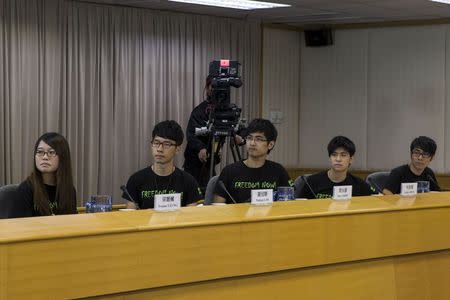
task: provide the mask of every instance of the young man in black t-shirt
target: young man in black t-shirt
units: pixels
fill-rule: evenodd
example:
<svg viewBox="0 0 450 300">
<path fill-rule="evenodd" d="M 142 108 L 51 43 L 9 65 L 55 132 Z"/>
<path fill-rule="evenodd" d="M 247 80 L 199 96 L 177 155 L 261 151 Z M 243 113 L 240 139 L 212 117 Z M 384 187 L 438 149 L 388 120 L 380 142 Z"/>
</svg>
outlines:
<svg viewBox="0 0 450 300">
<path fill-rule="evenodd" d="M 134 200 L 137 202 L 140 208 L 154 208 L 154 196 L 158 194 L 164 194 L 181 193 L 181 205 L 185 206 L 202 198 L 196 180 L 188 173 L 175 167 L 173 160 L 176 154 L 180 151 L 184 136 L 183 132 L 179 124 L 174 121 L 164 121 L 157 124 L 154 128 L 152 134 L 151 149 L 154 162 L 151 166 L 143 169 L 137 172 L 130 177 L 126 186 L 128 192 L 133 199 L 130 199 L 124 192 L 122 196 L 127 202 L 127 207 L 131 208 L 135 208 Z"/>
<path fill-rule="evenodd" d="M 397 194 L 401 192 L 401 183 L 407 183 L 421 181 L 429 181 L 430 185 L 430 190 L 435 191 L 440 191 L 440 188 L 438 184 L 434 173 L 428 166 L 432 160 L 436 152 L 437 146 L 434 140 L 425 136 L 419 136 L 413 140 L 410 146 L 410 150 L 411 160 L 409 164 L 406 164 L 393 169 L 390 174 L 386 182 L 386 186 L 383 190 L 383 194 L 389 195 L 390 194 Z"/>
<path fill-rule="evenodd" d="M 232 164 L 225 167 L 222 171 L 218 180 L 222 182 L 227 191 L 222 188 L 220 184 L 216 185 L 214 202 L 219 203 L 234 203 L 251 202 L 251 189 L 272 189 L 276 191 L 278 186 L 292 186 L 287 171 L 279 164 L 265 159 L 274 146 L 277 136 L 277 132 L 275 127 L 269 120 L 261 119 L 255 119 L 249 125 L 247 129 L 246 144 L 248 155 L 247 159 Z"/>
<path fill-rule="evenodd" d="M 346 137 L 342 136 L 335 136 L 329 143 L 327 148 L 331 165 L 329 170 L 317 173 L 307 177 L 304 186 L 298 191 L 296 191 L 296 198 L 303 198 L 313 199 L 326 198 L 331 198 L 333 194 L 333 187 L 335 186 L 352 185 L 352 196 L 366 196 L 375 193 L 375 190 L 368 185 L 365 181 L 349 173 L 349 168 L 353 160 L 353 157 L 356 151 L 354 143 Z"/>
</svg>

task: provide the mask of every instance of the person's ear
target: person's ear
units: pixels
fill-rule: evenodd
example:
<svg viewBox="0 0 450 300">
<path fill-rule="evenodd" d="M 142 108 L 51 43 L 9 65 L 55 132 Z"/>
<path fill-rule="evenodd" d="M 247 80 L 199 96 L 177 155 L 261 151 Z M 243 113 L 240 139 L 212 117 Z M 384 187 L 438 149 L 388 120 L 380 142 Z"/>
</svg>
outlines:
<svg viewBox="0 0 450 300">
<path fill-rule="evenodd" d="M 181 150 L 181 145 L 177 146 L 176 147 L 176 153 L 179 153 Z"/>
<path fill-rule="evenodd" d="M 270 141 L 268 145 L 268 149 L 271 150 L 274 148 L 275 142 L 274 141 Z"/>
</svg>

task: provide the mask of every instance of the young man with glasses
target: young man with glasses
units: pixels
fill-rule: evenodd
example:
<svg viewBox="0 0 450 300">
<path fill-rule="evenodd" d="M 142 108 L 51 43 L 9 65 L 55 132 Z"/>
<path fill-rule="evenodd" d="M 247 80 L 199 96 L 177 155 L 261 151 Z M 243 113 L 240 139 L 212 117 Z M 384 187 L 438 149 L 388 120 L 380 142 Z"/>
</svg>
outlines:
<svg viewBox="0 0 450 300">
<path fill-rule="evenodd" d="M 127 208 L 136 208 L 132 200 L 136 201 L 141 209 L 154 208 L 154 196 L 158 194 L 164 194 L 181 193 L 181 205 L 185 206 L 201 199 L 201 196 L 197 181 L 188 173 L 175 167 L 174 162 L 175 155 L 180 151 L 184 136 L 183 132 L 179 124 L 174 121 L 164 121 L 157 124 L 154 128 L 152 133 L 151 150 L 154 161 L 152 165 L 137 172 L 130 177 L 127 183 L 126 188 L 132 199 L 124 192 L 122 196 L 127 202 Z"/>
<path fill-rule="evenodd" d="M 247 159 L 232 164 L 225 167 L 222 171 L 217 182 L 223 182 L 216 185 L 214 203 L 226 203 L 230 204 L 235 202 L 239 203 L 251 201 L 251 189 L 271 189 L 276 190 L 280 186 L 292 186 L 287 171 L 279 164 L 266 159 L 268 154 L 274 148 L 277 135 L 277 131 L 273 124 L 268 120 L 262 119 L 255 119 L 249 125 L 246 131 L 248 135 L 245 138 L 248 155 Z"/>
<path fill-rule="evenodd" d="M 429 181 L 430 185 L 430 190 L 435 191 L 440 191 L 440 188 L 438 184 L 434 173 L 428 166 L 433 159 L 436 152 L 437 146 L 434 140 L 425 136 L 419 136 L 413 140 L 410 146 L 411 160 L 409 164 L 406 164 L 393 169 L 390 174 L 386 182 L 386 186 L 383 190 L 383 194 L 389 195 L 390 194 L 396 194 L 400 193 L 401 187 L 401 183 L 405 183 L 421 181 Z"/>
<path fill-rule="evenodd" d="M 349 139 L 343 136 L 335 136 L 329 143 L 327 147 L 331 167 L 326 171 L 320 172 L 307 177 L 305 183 L 296 194 L 296 198 L 306 198 L 310 199 L 329 198 L 333 197 L 333 187 L 335 186 L 352 185 L 352 196 L 366 196 L 375 193 L 375 190 L 363 180 L 351 174 L 349 170 L 351 164 L 356 150 L 355 144 Z"/>
</svg>

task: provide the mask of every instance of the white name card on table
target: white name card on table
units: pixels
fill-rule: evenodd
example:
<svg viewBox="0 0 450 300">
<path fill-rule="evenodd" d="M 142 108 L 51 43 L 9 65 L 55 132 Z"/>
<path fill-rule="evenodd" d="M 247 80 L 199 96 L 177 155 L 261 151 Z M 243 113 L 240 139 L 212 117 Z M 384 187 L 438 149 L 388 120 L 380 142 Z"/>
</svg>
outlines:
<svg viewBox="0 0 450 300">
<path fill-rule="evenodd" d="M 154 200 L 154 210 L 163 212 L 166 211 L 171 211 L 178 210 L 181 206 L 181 194 L 179 193 L 176 193 L 172 194 L 161 194 L 155 195 Z"/>
<path fill-rule="evenodd" d="M 271 205 L 273 202 L 273 190 L 271 189 L 260 189 L 256 190 L 251 190 L 251 204 L 254 205 Z"/>
<path fill-rule="evenodd" d="M 401 183 L 401 196 L 413 196 L 417 194 L 417 182 L 413 182 L 415 183 Z"/>
<path fill-rule="evenodd" d="M 352 195 L 352 186 L 350 185 L 345 185 L 343 186 L 334 186 L 333 189 L 333 194 L 332 199 L 335 200 L 347 200 L 351 199 Z"/>
</svg>

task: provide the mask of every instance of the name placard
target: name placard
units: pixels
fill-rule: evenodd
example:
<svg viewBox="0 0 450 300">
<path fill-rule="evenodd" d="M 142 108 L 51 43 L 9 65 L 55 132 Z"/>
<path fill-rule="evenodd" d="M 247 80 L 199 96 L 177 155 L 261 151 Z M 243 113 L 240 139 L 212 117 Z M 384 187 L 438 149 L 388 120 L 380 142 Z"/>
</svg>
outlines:
<svg viewBox="0 0 450 300">
<path fill-rule="evenodd" d="M 417 182 L 413 182 L 415 183 L 401 183 L 401 195 L 404 196 L 413 196 L 417 194 Z"/>
<path fill-rule="evenodd" d="M 257 190 L 251 190 L 251 204 L 254 205 L 271 205 L 273 202 L 273 190 L 271 189 L 261 189 Z"/>
<path fill-rule="evenodd" d="M 179 193 L 175 193 L 173 194 L 161 194 L 155 195 L 154 200 L 154 210 L 157 211 L 171 211 L 178 210 L 181 206 L 181 194 Z"/>
<path fill-rule="evenodd" d="M 335 200 L 347 200 L 351 199 L 352 195 L 352 186 L 350 185 L 345 185 L 343 186 L 334 186 L 333 189 L 333 194 L 332 199 Z"/>
</svg>

